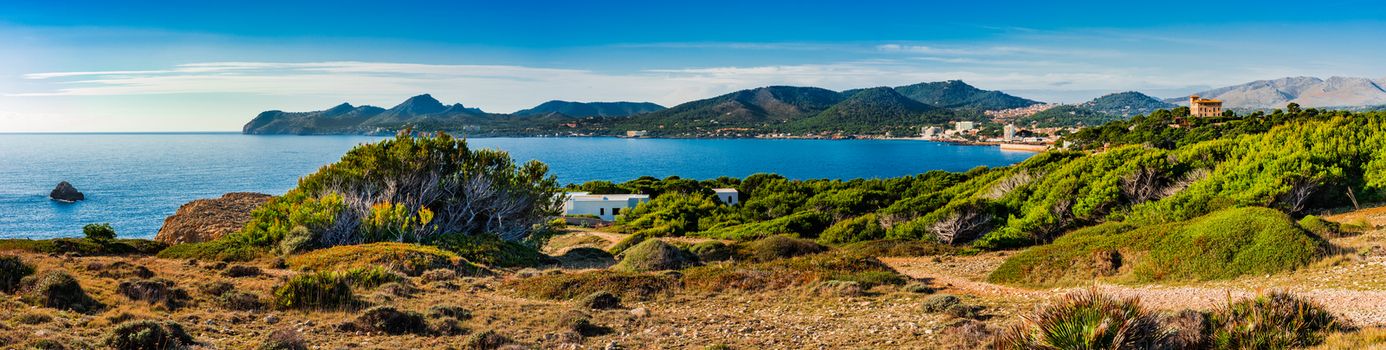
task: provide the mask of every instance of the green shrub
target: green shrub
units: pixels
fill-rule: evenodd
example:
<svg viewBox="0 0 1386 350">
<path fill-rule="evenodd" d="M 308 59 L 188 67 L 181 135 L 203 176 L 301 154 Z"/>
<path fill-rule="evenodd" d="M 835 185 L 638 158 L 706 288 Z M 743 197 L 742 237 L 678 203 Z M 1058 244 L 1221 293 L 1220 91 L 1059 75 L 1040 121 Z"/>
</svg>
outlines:
<svg viewBox="0 0 1386 350">
<path fill-rule="evenodd" d="M 557 328 L 566 332 L 573 332 L 585 336 L 597 336 L 611 332 L 610 328 L 597 325 L 592 322 L 590 315 L 578 310 L 569 310 L 562 313 L 555 321 Z"/>
<path fill-rule="evenodd" d="M 1119 300 L 1091 291 L 1068 294 L 1053 304 L 1045 306 L 1022 318 L 1020 323 L 995 338 L 993 348 L 998 349 L 1169 349 L 1172 333 L 1160 323 L 1158 317 L 1145 309 L 1135 299 Z"/>
<path fill-rule="evenodd" d="M 416 312 L 408 311 L 401 311 L 389 306 L 381 306 L 368 309 L 355 319 L 354 323 L 362 330 L 372 332 L 377 332 L 394 335 L 407 334 L 424 334 L 428 332 L 429 328 L 422 315 Z"/>
<path fill-rule="evenodd" d="M 468 337 L 464 343 L 464 349 L 473 350 L 497 350 L 514 342 L 510 339 L 491 330 L 486 330 L 481 332 L 475 333 Z"/>
<path fill-rule="evenodd" d="M 116 326 L 107 337 L 106 345 L 114 349 L 121 350 L 172 350 L 183 349 L 195 344 L 194 339 L 184 331 L 183 327 L 177 323 L 170 321 L 137 320 L 124 322 Z"/>
<path fill-rule="evenodd" d="M 854 254 L 866 256 L 885 257 L 912 257 L 945 255 L 954 253 L 958 249 L 953 246 L 926 241 L 901 239 L 886 239 L 857 242 L 841 246 L 836 249 L 846 254 Z"/>
<path fill-rule="evenodd" d="M 739 251 L 741 255 L 753 261 L 762 262 L 824 252 L 827 248 L 812 241 L 780 235 L 774 235 L 754 241 L 741 244 Z"/>
<path fill-rule="evenodd" d="M 621 301 L 619 297 L 607 291 L 599 291 L 585 296 L 580 302 L 581 305 L 590 309 L 615 309 L 621 307 Z"/>
<path fill-rule="evenodd" d="M 710 240 L 696 243 L 689 247 L 689 251 L 695 255 L 701 261 L 707 262 L 724 261 L 732 258 L 735 252 L 731 247 L 720 241 Z"/>
<path fill-rule="evenodd" d="M 698 264 L 697 257 L 690 253 L 677 247 L 658 239 L 651 239 L 636 245 L 624 252 L 621 261 L 612 268 L 616 270 L 630 272 L 641 272 L 667 270 L 677 270 Z"/>
<path fill-rule="evenodd" d="M 458 270 L 468 270 L 473 274 L 478 272 L 479 268 L 465 261 L 455 253 L 431 246 L 405 243 L 383 242 L 358 245 L 347 245 L 320 249 L 289 257 L 285 262 L 292 268 L 309 271 L 333 271 L 381 267 L 414 276 L 431 269 L 444 268 Z"/>
<path fill-rule="evenodd" d="M 661 227 L 660 234 L 655 237 L 670 236 L 681 236 L 687 233 L 701 231 L 699 225 L 701 219 L 714 215 L 722 207 L 709 196 L 702 193 L 690 193 L 674 192 L 660 195 L 647 202 L 642 203 L 617 218 L 617 224 L 629 230 L 646 230 Z"/>
<path fill-rule="evenodd" d="M 20 281 L 25 277 L 33 274 L 35 271 L 33 267 L 23 262 L 18 256 L 8 255 L 4 255 L 0 257 L 0 292 L 11 293 L 17 291 L 20 286 Z"/>
<path fill-rule="evenodd" d="M 1318 344 L 1330 333 L 1340 328 L 1337 320 L 1331 313 L 1318 304 L 1287 293 L 1275 292 L 1234 302 L 1216 309 L 1208 315 L 1205 321 L 1208 341 L 1213 349 L 1274 349 L 1306 347 Z"/>
<path fill-rule="evenodd" d="M 116 233 L 113 227 L 108 223 L 102 223 L 100 224 L 88 224 L 83 227 L 83 233 L 87 239 L 97 241 L 106 241 L 115 239 Z"/>
<path fill-rule="evenodd" d="M 1044 286 L 1088 283 L 1095 278 L 1109 278 L 1122 281 L 1143 282 L 1174 280 L 1207 280 L 1231 278 L 1244 275 L 1260 275 L 1292 270 L 1309 264 L 1324 254 L 1325 242 L 1302 229 L 1284 213 L 1268 208 L 1248 207 L 1223 210 L 1185 222 L 1139 227 L 1118 223 L 1108 223 L 1074 231 L 1048 245 L 1033 247 L 1011 257 L 989 276 L 989 281 Z"/>
<path fill-rule="evenodd" d="M 1325 220 L 1317 216 L 1311 215 L 1306 215 L 1297 222 L 1304 229 L 1321 237 L 1338 237 L 1341 233 L 1341 227 L 1338 223 Z"/>
<path fill-rule="evenodd" d="M 656 236 L 648 231 L 641 231 L 628 235 L 607 250 L 607 251 L 613 255 L 619 255 L 628 249 L 650 238 Z"/>
<path fill-rule="evenodd" d="M 840 221 L 831 226 L 822 232 L 818 237 L 818 242 L 832 245 L 858 242 L 881 239 L 885 237 L 885 231 L 879 223 L 876 215 L 872 214 L 868 214 Z"/>
<path fill-rule="evenodd" d="M 730 290 L 757 291 L 762 290 L 777 290 L 793 287 L 810 286 L 820 282 L 832 280 L 856 282 L 864 289 L 869 289 L 880 283 L 902 283 L 906 278 L 875 258 L 859 256 L 824 253 L 763 262 L 749 262 L 734 264 L 711 265 L 686 269 L 683 274 L 683 284 L 685 288 L 715 292 Z"/>
<path fill-rule="evenodd" d="M 428 312 L 428 317 L 439 318 L 453 318 L 459 320 L 467 320 L 473 317 L 471 311 L 456 305 L 446 304 L 430 306 Z"/>
<path fill-rule="evenodd" d="M 408 278 L 399 274 L 380 267 L 375 267 L 371 268 L 354 268 L 344 271 L 339 272 L 340 276 L 354 287 L 369 289 L 391 283 L 409 283 Z"/>
<path fill-rule="evenodd" d="M 503 240 L 494 235 L 486 234 L 477 234 L 475 235 L 446 235 L 433 243 L 439 247 L 454 252 L 464 260 L 488 266 L 507 267 L 531 267 L 540 265 L 544 259 L 544 255 L 533 247 L 525 243 Z"/>
<path fill-rule="evenodd" d="M 76 279 L 66 272 L 61 270 L 48 270 L 35 275 L 25 277 L 21 282 L 24 298 L 38 305 L 58 309 L 71 310 L 79 312 L 91 312 L 103 307 L 100 303 L 88 296 Z"/>
<path fill-rule="evenodd" d="M 738 225 L 722 227 L 716 227 L 699 234 L 711 238 L 735 240 L 753 240 L 776 235 L 794 235 L 802 237 L 811 237 L 815 236 L 830 226 L 833 221 L 831 216 L 825 213 L 817 211 L 803 211 L 762 221 L 751 222 Z M 754 208 L 748 203 L 747 209 Z"/>
<path fill-rule="evenodd" d="M 296 275 L 274 289 L 273 294 L 274 298 L 273 302 L 276 307 L 287 309 L 329 309 L 354 307 L 356 302 L 353 292 L 348 279 L 344 274 L 332 272 L 321 272 L 317 273 L 308 273 Z"/>
<path fill-rule="evenodd" d="M 954 295 L 946 294 L 938 294 L 930 297 L 923 302 L 922 306 L 922 310 L 927 313 L 937 313 L 945 311 L 948 308 L 961 303 L 961 299 Z"/>
<path fill-rule="evenodd" d="M 661 274 L 644 274 L 609 271 L 592 271 L 580 273 L 545 275 L 525 279 L 509 280 L 504 284 L 519 295 L 525 297 L 552 300 L 572 300 L 599 292 L 605 291 L 616 295 L 625 300 L 648 300 L 658 297 L 672 295 L 673 290 L 680 285 L 675 278 Z"/>
</svg>

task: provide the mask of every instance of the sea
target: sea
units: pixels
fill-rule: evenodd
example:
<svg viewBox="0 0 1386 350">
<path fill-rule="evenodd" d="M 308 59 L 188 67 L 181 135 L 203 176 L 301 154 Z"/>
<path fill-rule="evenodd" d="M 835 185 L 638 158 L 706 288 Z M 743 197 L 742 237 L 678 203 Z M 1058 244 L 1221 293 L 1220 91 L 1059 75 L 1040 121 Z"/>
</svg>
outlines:
<svg viewBox="0 0 1386 350">
<path fill-rule="evenodd" d="M 110 223 L 122 238 L 153 238 L 166 217 L 174 213 L 179 206 L 194 199 L 218 197 L 226 192 L 253 192 L 281 194 L 295 186 L 298 179 L 335 160 L 356 145 L 382 140 L 377 136 L 325 136 L 247 135 L 236 133 L 87 133 L 79 134 L 0 134 L 0 238 L 44 238 L 81 236 L 81 227 L 89 223 Z M 742 177 L 757 173 L 777 173 L 793 179 L 839 179 L 896 177 L 934 170 L 963 171 L 979 166 L 999 166 L 1017 163 L 1033 155 L 1027 152 L 1003 151 L 993 146 L 973 146 L 913 140 L 694 139 L 567 138 L 469 138 L 469 147 L 502 149 L 519 161 L 538 160 L 546 163 L 561 183 L 578 183 L 594 180 L 624 181 L 643 176 L 707 179 L 721 176 Z M 46 196 L 60 181 L 69 181 L 88 199 L 74 203 L 55 202 Z"/>
</svg>

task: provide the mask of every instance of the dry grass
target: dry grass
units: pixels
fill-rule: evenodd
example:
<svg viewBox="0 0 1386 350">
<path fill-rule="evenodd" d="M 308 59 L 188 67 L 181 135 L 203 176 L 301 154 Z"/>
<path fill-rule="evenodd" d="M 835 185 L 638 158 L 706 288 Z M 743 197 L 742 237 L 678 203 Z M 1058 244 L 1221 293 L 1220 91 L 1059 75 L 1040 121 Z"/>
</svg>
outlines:
<svg viewBox="0 0 1386 350">
<path fill-rule="evenodd" d="M 442 268 L 459 270 L 465 274 L 477 274 L 480 268 L 465 261 L 456 254 L 434 247 L 414 244 L 383 242 L 367 244 L 331 247 L 312 251 L 286 259 L 286 263 L 292 268 L 310 271 L 341 271 L 359 268 L 383 267 L 413 276 L 417 276 L 426 270 Z"/>
</svg>

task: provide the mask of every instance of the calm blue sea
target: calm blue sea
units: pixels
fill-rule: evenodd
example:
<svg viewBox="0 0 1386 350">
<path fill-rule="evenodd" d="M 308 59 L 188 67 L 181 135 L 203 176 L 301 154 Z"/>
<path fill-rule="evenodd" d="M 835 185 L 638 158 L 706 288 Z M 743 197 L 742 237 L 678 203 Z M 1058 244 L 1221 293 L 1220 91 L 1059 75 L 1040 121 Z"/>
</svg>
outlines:
<svg viewBox="0 0 1386 350">
<path fill-rule="evenodd" d="M 280 194 L 294 186 L 299 177 L 335 160 L 354 145 L 381 139 L 367 136 L 263 136 L 228 133 L 182 133 L 174 134 L 0 134 L 0 238 L 42 238 L 80 235 L 80 227 L 88 223 L 110 222 L 123 237 L 153 237 L 166 217 L 191 199 L 217 197 L 226 192 L 244 191 Z M 966 146 L 911 140 L 846 140 L 662 139 L 580 138 L 489 138 L 469 140 L 471 146 L 507 150 L 515 159 L 544 161 L 563 183 L 597 180 L 625 181 L 644 175 L 705 179 L 721 176 L 741 177 L 760 172 L 778 173 L 793 178 L 878 178 L 915 174 L 935 169 L 961 171 L 980 165 L 1009 165 L 1026 159 L 1031 153 L 1000 151 L 997 147 Z M 46 195 L 58 182 L 66 180 L 85 193 L 88 200 L 69 204 L 49 200 Z"/>
</svg>

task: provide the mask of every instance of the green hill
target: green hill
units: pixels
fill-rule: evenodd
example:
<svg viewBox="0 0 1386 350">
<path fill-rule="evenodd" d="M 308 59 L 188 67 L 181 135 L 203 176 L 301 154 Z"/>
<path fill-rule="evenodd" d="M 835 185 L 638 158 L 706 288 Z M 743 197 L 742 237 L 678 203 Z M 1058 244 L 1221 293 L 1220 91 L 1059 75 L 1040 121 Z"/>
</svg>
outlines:
<svg viewBox="0 0 1386 350">
<path fill-rule="evenodd" d="M 1029 116 L 1020 118 L 1014 122 L 1018 125 L 1041 127 L 1059 127 L 1100 125 L 1107 122 L 1124 119 L 1118 115 L 1102 113 L 1086 107 L 1071 105 L 1063 105 L 1041 111 Z"/>
<path fill-rule="evenodd" d="M 918 102 L 902 95 L 888 87 L 879 87 L 855 91 L 851 96 L 816 115 L 792 122 L 790 128 L 801 131 L 836 131 L 850 133 L 880 133 L 894 129 L 914 127 L 927 124 L 942 124 L 957 117 L 953 111 Z"/>
<path fill-rule="evenodd" d="M 995 110 L 1025 107 L 1041 103 L 1036 101 L 1009 95 L 999 91 L 981 90 L 959 80 L 952 80 L 939 82 L 929 82 L 896 87 L 894 89 L 901 94 L 915 100 L 934 106 L 946 108 L 958 108 L 982 110 Z"/>
<path fill-rule="evenodd" d="M 543 103 L 530 109 L 526 109 L 511 113 L 516 116 L 535 116 L 556 113 L 573 117 L 623 117 L 662 110 L 664 107 L 657 104 L 646 102 L 577 102 L 554 100 Z"/>
<path fill-rule="evenodd" d="M 1135 91 L 1129 91 L 1105 95 L 1079 105 L 1101 114 L 1115 115 L 1127 118 L 1138 115 L 1148 114 L 1159 109 L 1169 109 L 1177 106 Z"/>
<path fill-rule="evenodd" d="M 844 99 L 841 93 L 826 89 L 807 87 L 773 86 L 739 91 L 711 98 L 684 103 L 667 109 L 637 116 L 613 123 L 615 130 L 648 130 L 664 134 L 734 127 L 746 128 L 771 127 L 817 114 L 831 107 Z"/>
</svg>

